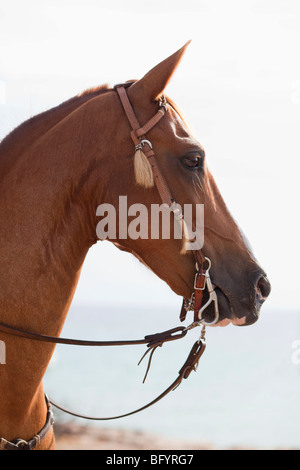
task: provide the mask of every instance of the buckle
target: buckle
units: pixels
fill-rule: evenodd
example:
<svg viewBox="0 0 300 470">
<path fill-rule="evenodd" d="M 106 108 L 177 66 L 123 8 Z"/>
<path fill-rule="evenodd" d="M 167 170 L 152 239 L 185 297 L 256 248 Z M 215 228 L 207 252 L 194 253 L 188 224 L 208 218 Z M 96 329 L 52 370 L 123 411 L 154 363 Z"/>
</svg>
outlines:
<svg viewBox="0 0 300 470">
<path fill-rule="evenodd" d="M 15 440 L 14 445 L 18 448 L 23 446 L 26 447 L 24 446 L 28 447 L 29 445 L 29 444 L 26 440 L 20 439 L 16 439 L 16 442 Z"/>
<path fill-rule="evenodd" d="M 166 113 L 167 111 L 167 105 L 168 105 L 165 95 L 161 95 L 160 99 L 158 101 L 159 107 L 165 108 L 164 109 Z"/>
<path fill-rule="evenodd" d="M 152 149 L 152 145 L 150 141 L 145 139 L 142 139 L 135 147 L 136 152 L 138 150 L 142 150 L 143 146 L 147 143 L 150 148 L 151 149 Z"/>
<path fill-rule="evenodd" d="M 209 265 L 204 273 L 198 271 L 195 276 L 194 287 L 195 291 L 203 291 L 206 287 L 209 297 L 205 304 L 201 307 L 197 313 L 198 318 L 196 322 L 196 318 L 192 327 L 202 324 L 207 326 L 216 324 L 219 320 L 219 313 L 218 300 L 217 295 L 215 291 L 215 287 L 212 282 L 210 276 L 209 272 L 211 267 L 211 262 L 209 258 L 205 257 L 205 259 Z M 203 319 L 202 314 L 208 307 L 213 302 L 214 310 L 214 318 L 211 322 L 207 322 Z M 203 286 L 197 288 L 197 282 L 200 275 L 204 277 L 204 281 Z"/>
</svg>

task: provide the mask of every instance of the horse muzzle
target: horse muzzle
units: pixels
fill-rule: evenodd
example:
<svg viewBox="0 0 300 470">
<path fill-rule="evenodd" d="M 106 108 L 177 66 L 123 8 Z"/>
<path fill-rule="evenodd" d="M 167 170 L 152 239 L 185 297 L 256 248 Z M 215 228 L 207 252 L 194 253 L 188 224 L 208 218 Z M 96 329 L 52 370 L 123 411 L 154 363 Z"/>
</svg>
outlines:
<svg viewBox="0 0 300 470">
<path fill-rule="evenodd" d="M 266 275 L 263 271 L 259 270 L 255 273 L 249 285 L 241 287 L 241 296 L 231 295 L 233 289 L 221 287 L 221 283 L 213 282 L 210 275 L 211 262 L 209 258 L 205 258 L 209 266 L 203 271 L 197 271 L 194 283 L 194 291 L 190 300 L 184 300 L 183 307 L 184 313 L 181 313 L 181 321 L 185 318 L 186 312 L 190 310 L 194 310 L 194 321 L 193 325 L 216 326 L 226 326 L 231 323 L 238 326 L 244 326 L 253 324 L 258 320 L 261 306 L 267 298 L 270 293 L 271 289 L 270 283 Z M 247 291 L 247 295 L 243 294 Z"/>
<path fill-rule="evenodd" d="M 219 286 L 215 287 L 215 292 L 218 298 L 219 314 L 219 320 L 216 326 L 226 326 L 231 323 L 237 326 L 248 326 L 255 323 L 259 319 L 260 311 L 262 305 L 268 297 L 271 291 L 271 285 L 265 273 L 259 271 L 254 277 L 254 283 L 251 283 L 249 288 L 243 287 L 248 294 L 249 295 L 232 296 Z M 208 316 L 208 320 L 213 317 L 214 313 L 211 309 L 208 309 L 206 313 Z"/>
</svg>

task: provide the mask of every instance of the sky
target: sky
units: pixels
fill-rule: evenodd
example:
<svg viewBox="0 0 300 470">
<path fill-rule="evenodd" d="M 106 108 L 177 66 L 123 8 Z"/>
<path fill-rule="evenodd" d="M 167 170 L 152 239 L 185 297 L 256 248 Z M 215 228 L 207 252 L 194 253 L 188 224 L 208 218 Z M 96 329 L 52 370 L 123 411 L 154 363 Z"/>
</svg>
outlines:
<svg viewBox="0 0 300 470">
<path fill-rule="evenodd" d="M 269 275 L 273 290 L 266 307 L 300 309 L 299 241 L 300 237 L 299 209 L 300 105 L 300 3 L 296 0 L 185 0 L 143 0 L 127 2 L 119 0 L 52 0 L 34 1 L 0 0 L 0 139 L 29 117 L 52 107 L 88 88 L 104 83 L 114 84 L 133 78 L 140 78 L 151 68 L 174 52 L 191 39 L 191 43 L 166 92 L 182 109 L 193 129 L 194 133 L 205 149 L 209 165 L 229 209 L 247 236 L 259 261 Z M 181 300 L 165 285 L 130 255 L 120 252 L 108 242 L 99 242 L 88 254 L 73 303 L 99 305 L 116 303 L 122 306 L 138 303 L 145 299 L 148 304 L 180 308 Z M 120 270 L 125 273 L 120 286 Z M 114 293 L 118 282 L 118 299 Z"/>
</svg>

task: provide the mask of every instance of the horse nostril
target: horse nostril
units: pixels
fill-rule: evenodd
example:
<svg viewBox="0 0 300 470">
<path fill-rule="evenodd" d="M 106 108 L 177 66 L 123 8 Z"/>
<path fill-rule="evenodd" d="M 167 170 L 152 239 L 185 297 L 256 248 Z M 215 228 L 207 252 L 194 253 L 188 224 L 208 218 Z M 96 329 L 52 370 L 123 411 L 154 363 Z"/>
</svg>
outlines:
<svg viewBox="0 0 300 470">
<path fill-rule="evenodd" d="M 271 286 L 269 281 L 267 277 L 263 275 L 258 279 L 258 281 L 256 287 L 256 291 L 261 301 L 265 301 L 269 295 L 271 291 Z"/>
</svg>

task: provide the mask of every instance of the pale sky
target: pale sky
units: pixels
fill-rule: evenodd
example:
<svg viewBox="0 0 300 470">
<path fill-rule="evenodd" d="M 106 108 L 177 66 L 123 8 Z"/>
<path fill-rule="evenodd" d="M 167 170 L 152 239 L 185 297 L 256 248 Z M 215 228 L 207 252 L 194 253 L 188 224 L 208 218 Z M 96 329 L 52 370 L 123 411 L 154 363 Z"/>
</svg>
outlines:
<svg viewBox="0 0 300 470">
<path fill-rule="evenodd" d="M 300 4 L 298 0 L 228 0 L 196 0 L 124 1 L 80 0 L 42 1 L 0 0 L 0 138 L 30 116 L 52 107 L 87 88 L 107 82 L 111 85 L 133 78 L 140 78 L 152 67 L 192 39 L 184 58 L 166 91 L 183 111 L 206 152 L 209 164 L 229 208 L 249 239 L 258 259 L 267 272 L 273 287 L 268 306 L 283 309 L 287 307 L 300 308 L 299 240 L 300 236 L 299 212 L 300 102 Z M 109 244 L 100 242 L 90 251 L 85 264 L 74 302 L 99 304 L 112 303 L 129 304 L 145 298 L 148 303 L 180 307 L 181 300 L 165 285 L 130 256 L 118 251 Z M 115 299 L 115 284 L 119 279 L 119 269 L 126 273 L 124 283 L 118 285 L 119 298 Z"/>
</svg>

